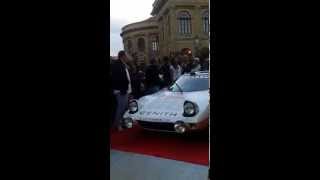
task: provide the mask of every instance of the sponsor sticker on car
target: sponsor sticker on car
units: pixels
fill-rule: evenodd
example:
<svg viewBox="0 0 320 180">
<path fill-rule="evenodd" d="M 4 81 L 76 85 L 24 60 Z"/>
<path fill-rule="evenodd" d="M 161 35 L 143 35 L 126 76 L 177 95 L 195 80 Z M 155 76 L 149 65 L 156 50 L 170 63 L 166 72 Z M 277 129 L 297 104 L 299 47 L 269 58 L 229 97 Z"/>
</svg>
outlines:
<svg viewBox="0 0 320 180">
<path fill-rule="evenodd" d="M 157 116 L 161 116 L 172 117 L 176 117 L 178 114 L 178 112 L 162 112 L 146 111 L 141 111 L 140 110 L 139 115 L 144 116 L 153 116 L 151 115 Z"/>
</svg>

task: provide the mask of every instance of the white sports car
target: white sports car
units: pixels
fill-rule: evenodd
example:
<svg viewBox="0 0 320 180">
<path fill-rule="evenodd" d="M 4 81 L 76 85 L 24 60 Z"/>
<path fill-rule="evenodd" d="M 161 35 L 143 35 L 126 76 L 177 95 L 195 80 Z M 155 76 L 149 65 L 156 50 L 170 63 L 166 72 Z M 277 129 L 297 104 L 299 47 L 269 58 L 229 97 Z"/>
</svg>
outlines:
<svg viewBox="0 0 320 180">
<path fill-rule="evenodd" d="M 209 127 L 209 76 L 207 71 L 197 72 L 183 75 L 169 88 L 163 89 L 157 93 L 145 96 L 137 100 L 131 100 L 129 103 L 129 110 L 123 115 L 124 123 L 127 128 L 131 128 L 133 126 L 133 122 L 136 121 L 143 129 L 155 131 L 161 131 L 182 133 L 205 130 Z"/>
</svg>

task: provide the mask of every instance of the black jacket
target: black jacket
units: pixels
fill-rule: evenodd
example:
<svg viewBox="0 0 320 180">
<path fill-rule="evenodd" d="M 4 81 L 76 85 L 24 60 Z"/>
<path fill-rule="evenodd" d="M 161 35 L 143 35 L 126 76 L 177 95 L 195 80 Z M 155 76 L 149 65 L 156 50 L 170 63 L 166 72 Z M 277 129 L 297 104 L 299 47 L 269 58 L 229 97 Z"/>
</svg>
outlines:
<svg viewBox="0 0 320 180">
<path fill-rule="evenodd" d="M 125 94 L 127 92 L 129 85 L 129 81 L 126 72 L 126 68 L 125 64 L 124 64 L 119 60 L 117 60 L 111 64 L 111 86 L 113 90 L 120 90 L 121 94 Z"/>
<path fill-rule="evenodd" d="M 170 85 L 172 80 L 171 79 L 170 70 L 170 66 L 169 64 L 165 64 L 161 67 L 160 72 L 162 75 L 163 73 L 164 85 L 168 86 L 169 85 Z"/>
<path fill-rule="evenodd" d="M 143 84 L 144 76 L 142 73 L 138 72 L 136 72 L 136 74 L 135 72 L 131 78 L 132 94 L 136 99 L 140 98 L 142 96 L 142 92 L 141 85 Z"/>
<path fill-rule="evenodd" d="M 159 78 L 160 71 L 159 67 L 156 65 L 149 65 L 146 70 L 146 84 L 148 88 L 154 86 L 160 86 L 161 82 L 160 81 L 160 76 Z"/>
<path fill-rule="evenodd" d="M 190 64 L 187 64 L 184 70 L 184 73 L 190 73 L 193 67 L 193 64 L 189 63 Z"/>
</svg>

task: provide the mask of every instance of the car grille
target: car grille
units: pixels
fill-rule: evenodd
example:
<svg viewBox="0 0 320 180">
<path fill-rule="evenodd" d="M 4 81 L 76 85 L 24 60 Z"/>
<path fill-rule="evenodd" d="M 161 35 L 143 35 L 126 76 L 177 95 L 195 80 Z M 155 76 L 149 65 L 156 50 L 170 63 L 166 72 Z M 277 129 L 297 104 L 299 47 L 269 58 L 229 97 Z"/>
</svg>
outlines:
<svg viewBox="0 0 320 180">
<path fill-rule="evenodd" d="M 165 131 L 175 131 L 174 127 L 174 123 L 166 123 L 160 122 L 162 123 L 156 122 L 150 122 L 142 121 L 138 121 L 139 125 L 141 125 L 143 128 L 156 130 Z"/>
</svg>

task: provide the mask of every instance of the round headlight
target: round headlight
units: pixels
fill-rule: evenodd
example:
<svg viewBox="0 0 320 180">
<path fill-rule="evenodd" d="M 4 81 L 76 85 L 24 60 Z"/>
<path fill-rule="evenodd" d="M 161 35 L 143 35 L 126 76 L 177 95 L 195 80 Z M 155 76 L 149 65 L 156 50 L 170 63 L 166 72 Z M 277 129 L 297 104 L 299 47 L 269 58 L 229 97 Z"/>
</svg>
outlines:
<svg viewBox="0 0 320 180">
<path fill-rule="evenodd" d="M 136 113 L 138 110 L 138 105 L 137 101 L 133 100 L 134 101 L 130 101 L 129 103 L 129 107 L 128 110 L 129 108 L 129 113 L 134 114 L 132 113 Z"/>
<path fill-rule="evenodd" d="M 184 103 L 184 116 L 193 116 L 197 113 L 196 106 L 194 103 L 187 101 Z"/>
<path fill-rule="evenodd" d="M 127 128 L 132 128 L 133 126 L 133 120 L 130 118 L 126 118 L 128 119 L 124 119 L 124 126 Z"/>
<path fill-rule="evenodd" d="M 187 128 L 183 126 L 179 126 L 177 129 L 177 132 L 180 133 L 185 133 L 186 129 Z"/>
<path fill-rule="evenodd" d="M 174 126 L 174 128 L 177 133 L 182 133 L 180 134 L 185 133 L 186 129 L 187 129 L 185 124 L 182 122 L 176 122 Z"/>
</svg>

